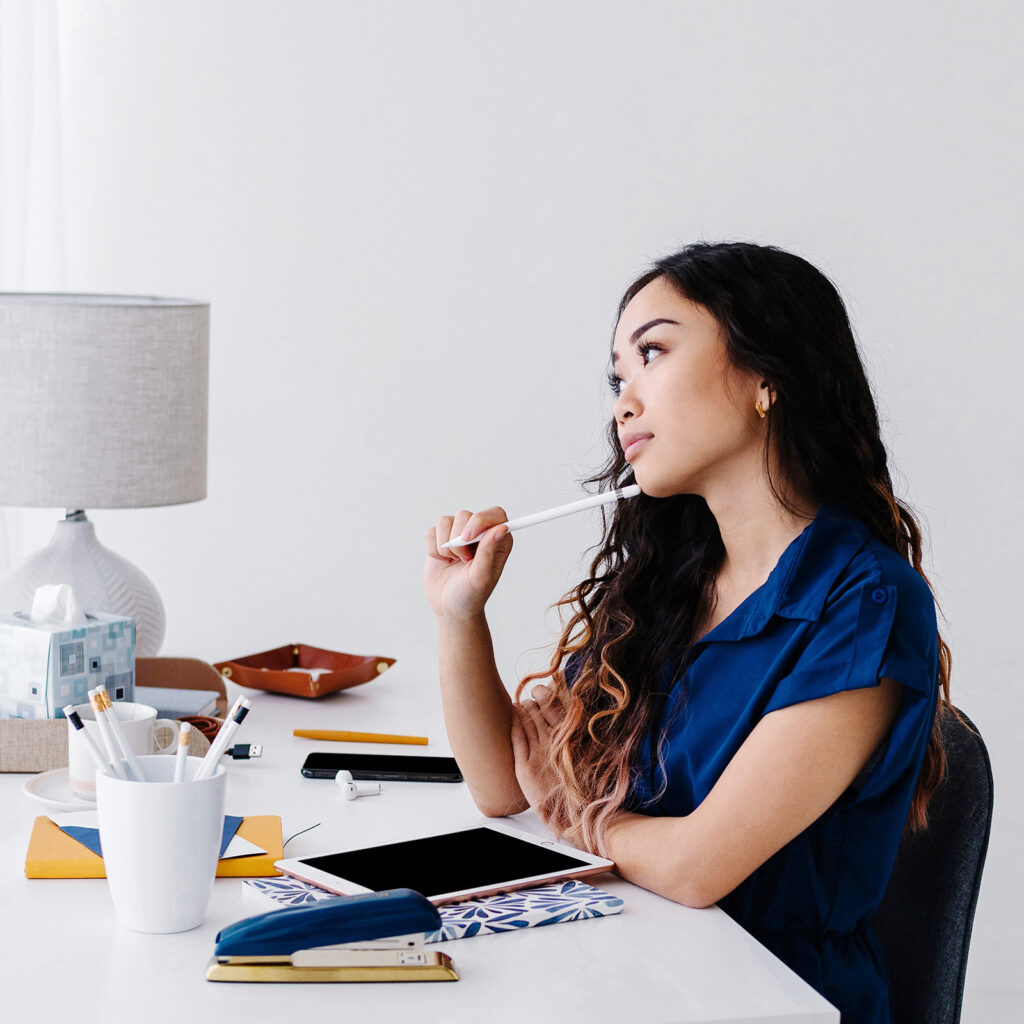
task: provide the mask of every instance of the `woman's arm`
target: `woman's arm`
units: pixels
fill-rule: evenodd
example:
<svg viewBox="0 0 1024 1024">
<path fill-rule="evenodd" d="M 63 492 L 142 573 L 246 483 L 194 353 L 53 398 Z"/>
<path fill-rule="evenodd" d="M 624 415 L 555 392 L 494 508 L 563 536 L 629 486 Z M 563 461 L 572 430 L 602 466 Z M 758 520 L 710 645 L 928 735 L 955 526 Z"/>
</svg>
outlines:
<svg viewBox="0 0 1024 1024">
<path fill-rule="evenodd" d="M 446 728 L 452 750 L 478 807 L 486 816 L 514 815 L 528 808 L 528 804 L 516 780 L 510 735 L 512 703 L 497 671 L 489 629 L 482 611 L 479 616 L 468 620 L 438 619 L 440 681 Z"/>
<path fill-rule="evenodd" d="M 496 507 L 474 514 L 464 510 L 453 517 L 444 516 L 425 535 L 427 557 L 424 570 L 425 592 L 438 621 L 439 667 L 445 722 L 452 749 L 479 810 L 492 817 L 521 812 L 528 806 L 516 779 L 510 736 L 511 702 L 496 669 L 491 638 L 483 607 L 496 586 L 514 542 L 504 525 L 508 518 L 503 509 Z M 480 538 L 471 548 L 444 549 L 444 544 L 455 536 Z"/>
<path fill-rule="evenodd" d="M 689 815 L 679 818 L 656 818 L 623 813 L 609 829 L 606 852 L 624 878 L 669 898 L 693 907 L 709 907 L 732 891 L 765 861 L 814 822 L 844 793 L 891 729 L 900 705 L 903 686 L 885 677 L 879 686 L 845 691 L 767 713 L 733 757 L 706 799 Z"/>
</svg>

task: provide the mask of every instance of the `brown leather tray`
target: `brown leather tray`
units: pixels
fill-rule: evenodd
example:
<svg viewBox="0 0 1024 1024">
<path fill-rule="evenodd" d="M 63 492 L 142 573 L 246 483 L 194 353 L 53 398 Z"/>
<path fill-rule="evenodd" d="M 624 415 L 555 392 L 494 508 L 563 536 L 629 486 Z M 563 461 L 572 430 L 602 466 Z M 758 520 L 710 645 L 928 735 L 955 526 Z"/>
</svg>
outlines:
<svg viewBox="0 0 1024 1024">
<path fill-rule="evenodd" d="M 396 659 L 383 656 L 362 656 L 327 650 L 301 644 L 291 644 L 271 650 L 218 663 L 214 666 L 224 677 L 241 686 L 308 698 L 316 698 L 371 681 L 394 664 Z M 329 670 L 316 677 L 306 672 L 289 671 L 294 668 Z"/>
</svg>

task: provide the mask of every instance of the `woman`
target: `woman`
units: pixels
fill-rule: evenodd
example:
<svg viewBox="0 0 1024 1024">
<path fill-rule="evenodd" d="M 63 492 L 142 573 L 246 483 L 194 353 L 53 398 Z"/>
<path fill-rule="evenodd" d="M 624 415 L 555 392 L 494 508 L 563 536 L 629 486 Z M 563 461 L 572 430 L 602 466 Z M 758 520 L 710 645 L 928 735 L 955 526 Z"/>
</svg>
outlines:
<svg viewBox="0 0 1024 1024">
<path fill-rule="evenodd" d="M 614 505 L 588 578 L 558 603 L 572 612 L 548 671 L 524 678 L 512 703 L 496 671 L 484 608 L 513 546 L 501 508 L 442 517 L 427 533 L 426 590 L 437 619 L 444 710 L 452 748 L 481 812 L 497 816 L 534 808 L 556 835 L 614 860 L 624 878 L 687 906 L 720 906 L 841 1010 L 843 1023 L 891 1020 L 886 964 L 870 923 L 882 898 L 903 830 L 925 827 L 927 802 L 945 770 L 936 717 L 949 709 L 949 650 L 937 633 L 934 598 L 920 566 L 921 534 L 911 513 L 894 497 L 875 407 L 841 298 L 828 280 L 805 260 L 769 246 L 699 243 L 659 261 L 628 289 L 620 305 L 612 350 L 614 403 L 610 462 L 591 482 L 604 489 L 636 482 L 643 494 Z M 441 552 L 442 543 L 457 535 L 480 538 L 474 547 Z"/>
</svg>

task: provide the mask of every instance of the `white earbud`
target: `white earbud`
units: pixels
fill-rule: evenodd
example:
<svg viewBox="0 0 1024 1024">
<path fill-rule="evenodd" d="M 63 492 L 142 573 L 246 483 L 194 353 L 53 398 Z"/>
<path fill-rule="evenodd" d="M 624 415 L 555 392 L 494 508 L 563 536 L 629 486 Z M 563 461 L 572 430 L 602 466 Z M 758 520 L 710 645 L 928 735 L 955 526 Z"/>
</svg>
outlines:
<svg viewBox="0 0 1024 1024">
<path fill-rule="evenodd" d="M 359 786 L 354 782 L 352 774 L 347 770 L 339 770 L 335 778 L 335 784 L 342 789 L 344 798 L 350 801 L 362 796 L 379 795 L 383 789 L 379 783 L 365 786 Z"/>
</svg>

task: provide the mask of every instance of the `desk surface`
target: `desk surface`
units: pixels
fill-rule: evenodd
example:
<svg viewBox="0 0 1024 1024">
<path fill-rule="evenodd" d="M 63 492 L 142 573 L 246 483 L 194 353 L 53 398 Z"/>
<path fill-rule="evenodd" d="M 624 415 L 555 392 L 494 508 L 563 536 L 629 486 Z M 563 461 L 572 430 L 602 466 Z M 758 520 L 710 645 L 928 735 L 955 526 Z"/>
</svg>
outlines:
<svg viewBox="0 0 1024 1024">
<path fill-rule="evenodd" d="M 29 880 L 24 878 L 24 859 L 33 818 L 47 809 L 20 792 L 26 775 L 0 775 L 0 918 L 3 924 L 0 1001 L 5 1021 L 38 1019 L 41 1006 L 63 1011 L 69 1020 L 163 1024 L 188 1019 L 214 1022 L 303 1020 L 303 1024 L 338 1021 L 341 1006 L 346 1020 L 475 1022 L 580 1021 L 838 1023 L 837 1011 L 716 907 L 697 911 L 665 900 L 609 874 L 590 880 L 625 900 L 621 915 L 443 943 L 461 976 L 457 983 L 312 985 L 212 984 L 203 975 L 219 928 L 262 910 L 242 895 L 240 879 L 217 879 L 204 925 L 188 933 L 144 936 L 117 924 L 104 880 Z M 286 856 L 306 856 L 482 822 L 464 784 L 383 783 L 384 795 L 346 802 L 330 781 L 304 779 L 298 770 L 307 753 L 315 749 L 448 754 L 434 664 L 426 657 L 405 657 L 373 683 L 315 702 L 246 690 L 255 703 L 236 740 L 264 744 L 262 760 L 229 762 L 228 814 L 281 814 L 285 838 L 318 822 L 320 826 L 288 843 Z M 430 747 L 335 744 L 293 738 L 292 728 L 358 729 L 430 736 Z M 520 827 L 543 834 L 543 825 L 529 812 L 511 820 Z"/>
</svg>

